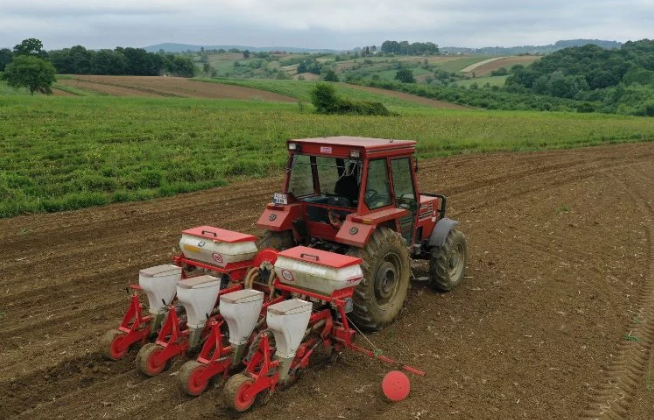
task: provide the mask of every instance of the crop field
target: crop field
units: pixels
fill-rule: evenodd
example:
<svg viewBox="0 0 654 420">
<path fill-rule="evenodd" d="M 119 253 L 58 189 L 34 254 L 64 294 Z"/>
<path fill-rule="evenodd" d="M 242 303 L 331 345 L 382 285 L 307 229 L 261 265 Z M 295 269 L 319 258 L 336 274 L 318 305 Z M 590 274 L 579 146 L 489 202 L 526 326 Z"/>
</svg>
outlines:
<svg viewBox="0 0 654 420">
<path fill-rule="evenodd" d="M 488 60 L 493 57 L 485 56 L 472 56 L 470 57 L 462 57 L 455 60 L 451 60 L 440 63 L 435 63 L 439 69 L 449 72 L 460 72 L 467 67 L 474 65 L 480 62 Z"/>
<path fill-rule="evenodd" d="M 315 81 L 271 80 L 259 79 L 194 79 L 201 82 L 225 84 L 267 91 L 294 98 L 297 100 L 310 103 L 310 91 L 315 85 Z M 334 85 L 339 95 L 356 100 L 362 100 L 380 102 L 394 110 L 400 112 L 414 108 L 426 108 L 425 104 L 420 102 L 420 98 L 413 95 L 404 96 L 402 99 L 394 95 L 389 91 L 379 89 L 377 90 L 360 89 L 360 87 L 343 83 L 339 83 Z"/>
<path fill-rule="evenodd" d="M 473 71 L 477 77 L 481 77 L 490 75 L 492 71 L 498 70 L 505 67 L 508 71 L 513 66 L 517 64 L 526 65 L 530 64 L 540 59 L 542 56 L 533 56 L 529 55 L 527 56 L 516 56 L 499 58 L 484 64 L 478 63 L 468 70 L 467 73 L 472 75 Z"/>
<path fill-rule="evenodd" d="M 654 365 L 654 142 L 552 151 L 474 154 L 420 160 L 420 189 L 448 195 L 448 216 L 459 220 L 470 245 L 466 281 L 451 293 L 435 293 L 420 281 L 413 281 L 408 301 L 398 320 L 380 332 L 366 336 L 387 355 L 426 370 L 427 377 L 412 377 L 409 399 L 393 405 L 382 400 L 379 383 L 390 367 L 346 351 L 334 363 L 315 363 L 295 385 L 277 392 L 240 419 L 374 419 L 403 420 L 527 419 L 536 420 L 594 418 L 649 420 L 654 409 L 651 375 Z M 32 171 L 64 169 L 58 162 L 71 162 L 98 175 L 104 166 L 117 168 L 133 153 L 135 165 L 151 166 L 161 160 L 219 168 L 232 162 L 220 160 L 220 155 L 241 153 L 277 166 L 273 177 L 237 181 L 225 187 L 138 203 L 126 203 L 62 213 L 30 215 L 0 220 L 0 410 L 2 418 L 21 420 L 62 419 L 185 419 L 237 418 L 225 407 L 219 382 L 198 398 L 187 397 L 178 389 L 177 376 L 184 359 L 178 359 L 160 376 L 146 379 L 134 367 L 135 349 L 119 362 L 104 361 L 98 350 L 99 336 L 117 326 L 129 302 L 124 285 L 137 281 L 139 269 L 165 263 L 176 253 L 180 230 L 206 224 L 259 235 L 253 223 L 280 184 L 281 139 L 289 135 L 356 134 L 418 137 L 422 157 L 443 152 L 446 138 L 453 147 L 464 146 L 467 139 L 515 148 L 548 147 L 601 143 L 600 135 L 628 138 L 637 131 L 653 134 L 643 120 L 550 115 L 441 111 L 430 117 L 403 116 L 388 124 L 383 119 L 303 116 L 286 104 L 273 111 L 269 104 L 220 105 L 200 100 L 99 98 L 39 98 L 39 102 L 11 99 L 0 99 L 0 157 L 10 156 Z M 415 261 L 417 278 L 426 275 L 426 264 Z M 8 172 L 13 175 L 20 169 L 16 163 Z M 359 345 L 371 346 L 359 336 Z"/>
<path fill-rule="evenodd" d="M 528 64 L 539 58 L 535 56 L 515 56 L 505 57 L 457 55 L 423 56 L 372 56 L 353 58 L 344 60 L 342 55 L 338 57 L 330 54 L 318 56 L 314 56 L 298 54 L 285 54 L 273 56 L 270 61 L 252 56 L 246 59 L 243 54 L 232 53 L 210 54 L 206 58 L 218 77 L 236 77 L 240 79 L 275 79 L 276 74 L 272 70 L 285 72 L 287 76 L 297 80 L 299 76 L 297 69 L 300 62 L 307 60 L 314 60 L 334 70 L 343 78 L 350 76 L 357 76 L 369 77 L 374 74 L 385 80 L 392 80 L 397 70 L 397 66 L 404 65 L 411 67 L 414 74 L 421 83 L 425 81 L 420 76 L 433 74 L 433 67 L 449 72 L 458 73 L 479 66 L 479 72 L 475 71 L 477 76 L 485 76 L 495 69 L 493 62 L 481 65 L 488 60 L 498 61 L 502 64 L 498 68 L 504 66 L 508 68 L 517 63 Z M 307 81 L 320 76 L 306 73 L 302 75 Z M 430 71 L 422 67 L 425 63 L 432 66 Z M 471 70 L 464 73 L 468 76 L 472 74 Z M 197 61 L 198 65 L 202 65 L 201 61 Z"/>
<path fill-rule="evenodd" d="M 54 212 L 125 201 L 142 200 L 219 186 L 242 177 L 263 177 L 279 171 L 285 162 L 285 139 L 344 134 L 388 138 L 410 138 L 419 141 L 418 150 L 422 158 L 455 154 L 547 149 L 648 140 L 654 138 L 654 119 L 590 114 L 495 112 L 468 110 L 446 110 L 391 97 L 386 101 L 402 114 L 395 117 L 329 116 L 313 114 L 311 106 L 257 101 L 209 100 L 182 98 L 133 98 L 100 96 L 78 97 L 16 97 L 0 98 L 0 217 L 39 212 Z M 381 93 L 353 89 L 361 98 L 384 97 Z M 188 82 L 201 87 L 212 83 Z M 279 84 L 286 89 L 293 85 Z"/>
<path fill-rule="evenodd" d="M 250 99 L 281 102 L 294 102 L 293 98 L 265 91 L 244 87 L 239 87 L 224 85 L 204 85 L 195 83 L 191 79 L 176 77 L 130 76 L 107 76 L 77 75 L 64 78 L 58 81 L 60 88 L 72 88 L 71 93 L 78 91 L 87 91 L 102 95 L 119 96 L 164 97 L 224 99 Z"/>
</svg>

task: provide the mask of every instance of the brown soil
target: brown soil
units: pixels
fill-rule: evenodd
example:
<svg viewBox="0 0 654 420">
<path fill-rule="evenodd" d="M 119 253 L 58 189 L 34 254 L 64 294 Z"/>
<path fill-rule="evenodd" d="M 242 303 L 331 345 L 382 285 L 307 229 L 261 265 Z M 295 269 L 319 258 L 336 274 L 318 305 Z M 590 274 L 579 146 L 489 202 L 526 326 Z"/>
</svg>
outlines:
<svg viewBox="0 0 654 420">
<path fill-rule="evenodd" d="M 348 84 L 347 86 L 351 88 L 358 89 L 393 97 L 403 100 L 442 109 L 467 110 L 471 109 L 460 105 L 432 99 L 406 93 L 371 87 L 356 85 L 352 85 Z"/>
<path fill-rule="evenodd" d="M 414 282 L 405 310 L 393 325 L 368 337 L 388 355 L 427 370 L 427 378 L 413 378 L 410 398 L 398 404 L 384 403 L 378 387 L 388 367 L 356 354 L 344 353 L 337 363 L 316 365 L 294 386 L 277 394 L 242 419 L 332 418 L 434 419 L 570 419 L 584 414 L 597 417 L 608 405 L 610 418 L 651 419 L 654 393 L 647 390 L 647 363 L 654 353 L 654 299 L 648 298 L 654 291 L 654 143 L 564 151 L 510 154 L 471 155 L 422 161 L 419 176 L 423 190 L 447 193 L 450 216 L 459 220 L 468 239 L 470 255 L 466 283 L 451 293 L 434 293 L 421 282 Z M 154 201 L 116 205 L 73 212 L 18 217 L 0 221 L 0 410 L 2 418 L 39 419 L 67 418 L 176 419 L 230 418 L 224 407 L 221 389 L 212 389 L 198 398 L 186 397 L 178 390 L 175 375 L 181 362 L 159 377 L 146 379 L 134 370 L 134 351 L 119 363 L 101 360 L 96 347 L 100 335 L 117 325 L 128 302 L 124 284 L 137 279 L 138 269 L 168 261 L 184 228 L 205 224 L 256 233 L 253 223 L 282 180 L 277 177 Z M 418 277 L 426 274 L 425 263 L 416 263 Z M 618 357 L 634 353 L 633 359 Z"/>
<path fill-rule="evenodd" d="M 151 92 L 142 91 L 118 85 L 113 85 L 97 83 L 79 79 L 68 79 L 59 81 L 60 84 L 69 86 L 110 96 L 131 97 L 162 97 L 159 94 Z"/>
<path fill-rule="evenodd" d="M 534 62 L 541 58 L 540 56 L 513 56 L 499 59 L 479 66 L 475 68 L 470 73 L 474 72 L 477 77 L 487 76 L 491 74 L 492 71 L 495 71 L 503 67 L 509 70 L 513 65 L 518 64 L 526 65 Z"/>
<path fill-rule="evenodd" d="M 75 96 L 77 96 L 71 93 L 60 89 L 54 88 L 52 88 L 53 96 L 69 96 L 67 97 Z"/>
<path fill-rule="evenodd" d="M 255 99 L 280 102 L 297 102 L 294 98 L 258 89 L 214 83 L 204 83 L 185 78 L 173 77 L 131 76 L 103 76 L 81 75 L 72 80 L 63 80 L 66 84 L 117 96 L 156 96 L 222 99 Z"/>
</svg>

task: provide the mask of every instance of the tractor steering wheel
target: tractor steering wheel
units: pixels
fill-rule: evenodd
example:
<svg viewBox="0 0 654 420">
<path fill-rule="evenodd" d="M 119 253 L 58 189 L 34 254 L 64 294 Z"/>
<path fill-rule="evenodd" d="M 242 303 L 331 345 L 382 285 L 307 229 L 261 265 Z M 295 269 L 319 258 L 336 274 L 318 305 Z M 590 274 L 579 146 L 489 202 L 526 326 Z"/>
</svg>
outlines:
<svg viewBox="0 0 654 420">
<path fill-rule="evenodd" d="M 367 203 L 379 195 L 379 194 L 376 190 L 369 188 L 365 191 L 364 198 L 366 202 Z"/>
</svg>

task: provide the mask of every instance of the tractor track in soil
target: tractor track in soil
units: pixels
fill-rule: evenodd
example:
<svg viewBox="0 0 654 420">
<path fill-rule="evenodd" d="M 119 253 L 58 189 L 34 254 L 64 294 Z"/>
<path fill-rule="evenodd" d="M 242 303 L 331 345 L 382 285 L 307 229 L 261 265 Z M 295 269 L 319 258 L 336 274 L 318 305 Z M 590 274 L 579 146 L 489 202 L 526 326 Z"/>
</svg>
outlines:
<svg viewBox="0 0 654 420">
<path fill-rule="evenodd" d="M 623 341 L 617 346 L 613 361 L 607 370 L 607 379 L 593 393 L 589 406 L 582 414 L 582 418 L 595 419 L 613 419 L 617 420 L 632 418 L 630 411 L 631 406 L 639 389 L 647 385 L 645 377 L 654 354 L 654 231 L 654 208 L 651 201 L 647 201 L 640 188 L 631 189 L 623 182 L 625 189 L 629 194 L 633 202 L 639 209 L 643 215 L 643 223 L 647 234 L 649 267 L 642 290 L 636 313 L 627 333 L 623 337 Z M 634 178 L 647 182 L 647 178 L 630 167 L 628 173 Z"/>
<path fill-rule="evenodd" d="M 358 355 L 344 354 L 338 363 L 311 369 L 301 381 L 242 418 L 314 417 L 319 418 L 529 418 L 533 419 L 597 417 L 607 400 L 614 401 L 606 418 L 646 418 L 653 399 L 645 390 L 646 371 L 652 350 L 651 301 L 654 260 L 652 231 L 654 182 L 654 143 L 537 153 L 474 155 L 420 161 L 419 177 L 423 191 L 441 191 L 448 195 L 449 215 L 459 219 L 471 245 L 466 284 L 450 294 L 436 294 L 419 282 L 413 284 L 407 306 L 396 323 L 370 338 L 388 354 L 428 370 L 429 377 L 412 380 L 412 396 L 402 404 L 390 405 L 382 402 L 377 387 L 387 368 Z M 135 350 L 120 362 L 103 361 L 94 346 L 99 336 L 117 325 L 128 301 L 124 286 L 136 278 L 138 269 L 167 261 L 178 241 L 179 230 L 203 223 L 256 234 L 254 224 L 263 206 L 280 184 L 281 177 L 240 182 L 226 187 L 148 202 L 115 205 L 66 213 L 26 216 L 0 220 L 0 360 L 0 411 L 10 418 L 216 418 L 228 418 L 217 388 L 194 400 L 178 392 L 175 375 L 182 361 L 157 378 L 144 378 L 133 369 Z M 622 340 L 630 333 L 641 341 Z M 642 322 L 634 325 L 634 313 Z"/>
</svg>

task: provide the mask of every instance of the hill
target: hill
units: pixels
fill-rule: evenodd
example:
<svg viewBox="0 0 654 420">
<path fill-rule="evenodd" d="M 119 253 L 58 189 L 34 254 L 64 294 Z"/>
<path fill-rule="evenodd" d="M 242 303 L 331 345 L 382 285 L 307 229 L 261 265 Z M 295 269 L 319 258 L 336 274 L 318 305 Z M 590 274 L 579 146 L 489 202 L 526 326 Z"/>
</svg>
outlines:
<svg viewBox="0 0 654 420">
<path fill-rule="evenodd" d="M 503 47 L 497 46 L 493 47 L 473 48 L 451 47 L 444 47 L 440 48 L 441 52 L 445 54 L 461 54 L 484 55 L 507 55 L 530 54 L 549 54 L 565 48 L 582 46 L 592 44 L 607 49 L 621 49 L 622 43 L 616 41 L 612 41 L 592 39 L 576 39 L 574 40 L 560 40 L 553 44 L 537 46 L 530 45 L 509 47 Z"/>
<path fill-rule="evenodd" d="M 207 51 L 223 49 L 227 51 L 231 49 L 237 49 L 241 51 L 248 50 L 252 52 L 262 52 L 283 51 L 291 53 L 336 53 L 339 51 L 332 49 L 316 49 L 280 46 L 262 47 L 258 47 L 238 45 L 201 45 L 189 44 L 167 43 L 163 43 L 144 47 L 147 52 L 158 52 L 162 50 L 166 52 L 179 53 L 190 51 L 195 52 L 200 52 L 203 48 Z"/>
</svg>

